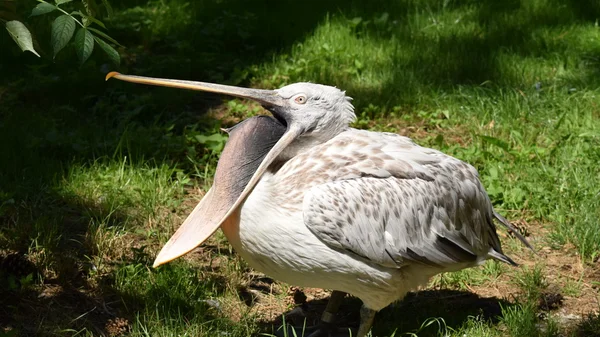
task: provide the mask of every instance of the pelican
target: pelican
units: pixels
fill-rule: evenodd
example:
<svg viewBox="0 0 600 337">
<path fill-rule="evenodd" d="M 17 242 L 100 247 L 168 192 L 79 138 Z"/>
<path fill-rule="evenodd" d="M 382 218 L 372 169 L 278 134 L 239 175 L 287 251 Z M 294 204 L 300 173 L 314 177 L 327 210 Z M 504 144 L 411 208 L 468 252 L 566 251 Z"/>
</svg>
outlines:
<svg viewBox="0 0 600 337">
<path fill-rule="evenodd" d="M 106 77 L 135 83 L 198 90 L 254 100 L 274 115 L 252 117 L 227 130 L 229 138 L 218 162 L 212 187 L 158 254 L 154 263 L 156 267 L 186 254 L 201 244 L 220 227 L 235 250 L 254 268 L 276 279 L 299 286 L 329 289 L 333 291 L 318 328 L 310 336 L 327 336 L 333 329 L 334 317 L 344 296 L 350 294 L 362 300 L 360 324 L 356 336 L 365 337 L 370 330 L 377 312 L 394 302 L 401 300 L 409 291 L 425 285 L 432 276 L 479 265 L 491 258 L 516 266 L 514 261 L 503 253 L 493 220 L 497 220 L 530 246 L 493 207 L 474 167 L 462 161 L 436 150 L 419 146 L 410 139 L 399 135 L 354 129 L 349 126 L 355 118 L 354 108 L 345 92 L 334 87 L 310 83 L 295 83 L 276 90 L 253 89 L 201 82 L 133 76 L 111 72 Z"/>
</svg>

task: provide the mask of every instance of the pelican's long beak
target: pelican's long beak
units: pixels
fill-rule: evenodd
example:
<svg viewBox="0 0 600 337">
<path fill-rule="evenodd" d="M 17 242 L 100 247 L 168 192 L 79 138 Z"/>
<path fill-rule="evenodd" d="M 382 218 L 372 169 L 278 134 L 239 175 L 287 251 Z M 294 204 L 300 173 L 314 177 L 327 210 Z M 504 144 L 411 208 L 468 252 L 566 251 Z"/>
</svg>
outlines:
<svg viewBox="0 0 600 337">
<path fill-rule="evenodd" d="M 241 123 L 233 129 L 219 161 L 212 187 L 158 254 L 153 266 L 156 267 L 184 255 L 202 243 L 216 231 L 243 203 L 268 168 L 289 144 L 290 145 L 303 131 L 290 123 L 285 126 L 271 118 L 254 117 Z M 284 100 L 273 90 L 252 89 L 200 82 L 151 78 L 126 75 L 112 72 L 107 75 L 106 79 L 114 78 L 130 82 L 211 92 L 255 100 L 265 107 L 283 106 Z"/>
<path fill-rule="evenodd" d="M 240 98 L 245 98 L 254 100 L 266 107 L 282 105 L 284 100 L 273 90 L 268 90 L 238 87 L 211 83 L 194 81 L 156 78 L 121 74 L 117 72 L 111 72 L 106 75 L 106 80 L 113 78 L 128 82 L 158 86 L 185 89 L 223 94 Z"/>
</svg>

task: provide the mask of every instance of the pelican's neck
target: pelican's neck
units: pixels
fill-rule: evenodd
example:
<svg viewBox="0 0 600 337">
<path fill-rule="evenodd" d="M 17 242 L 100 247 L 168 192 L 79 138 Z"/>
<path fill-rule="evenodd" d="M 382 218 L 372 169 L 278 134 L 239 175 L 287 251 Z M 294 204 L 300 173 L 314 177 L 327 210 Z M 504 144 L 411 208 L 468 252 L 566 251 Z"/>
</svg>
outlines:
<svg viewBox="0 0 600 337">
<path fill-rule="evenodd" d="M 309 134 L 301 136 L 289 145 L 279 156 L 277 161 L 281 163 L 289 160 L 302 153 L 309 151 L 313 148 L 326 142 L 332 139 L 341 133 L 350 129 L 351 128 L 347 127 L 327 130 L 324 130 L 320 132 L 312 132 Z"/>
</svg>

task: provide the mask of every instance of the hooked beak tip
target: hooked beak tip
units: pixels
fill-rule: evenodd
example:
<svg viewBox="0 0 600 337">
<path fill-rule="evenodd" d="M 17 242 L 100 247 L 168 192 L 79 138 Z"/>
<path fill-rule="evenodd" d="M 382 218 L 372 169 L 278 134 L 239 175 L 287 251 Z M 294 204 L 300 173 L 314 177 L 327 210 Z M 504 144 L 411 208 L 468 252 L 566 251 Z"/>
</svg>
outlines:
<svg viewBox="0 0 600 337">
<path fill-rule="evenodd" d="M 110 78 L 120 75 L 120 73 L 115 71 L 111 71 L 113 72 L 110 72 L 106 75 L 105 80 L 106 81 L 108 81 Z"/>
</svg>

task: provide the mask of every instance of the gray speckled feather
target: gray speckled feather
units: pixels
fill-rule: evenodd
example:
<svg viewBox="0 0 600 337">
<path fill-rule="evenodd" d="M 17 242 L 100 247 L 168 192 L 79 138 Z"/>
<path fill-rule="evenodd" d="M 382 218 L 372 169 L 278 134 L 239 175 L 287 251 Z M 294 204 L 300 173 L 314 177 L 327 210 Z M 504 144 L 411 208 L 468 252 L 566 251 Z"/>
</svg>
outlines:
<svg viewBox="0 0 600 337">
<path fill-rule="evenodd" d="M 432 149 L 420 147 L 407 138 L 391 134 L 372 133 L 355 130 L 351 130 L 306 154 L 297 163 L 288 163 L 282 170 L 305 164 L 306 175 L 311 177 L 307 192 L 304 196 L 303 205 L 304 222 L 311 231 L 324 242 L 334 248 L 348 251 L 383 266 L 398 267 L 411 263 L 421 263 L 445 269 L 455 265 L 476 264 L 486 258 L 491 257 L 513 264 L 512 260 L 503 254 L 493 221 L 494 213 L 489 199 L 473 167 L 459 160 Z"/>
</svg>

